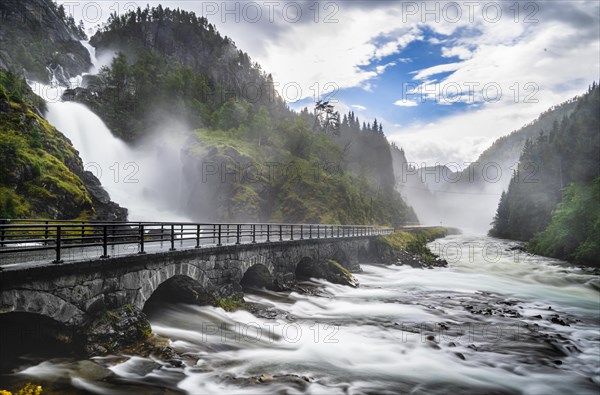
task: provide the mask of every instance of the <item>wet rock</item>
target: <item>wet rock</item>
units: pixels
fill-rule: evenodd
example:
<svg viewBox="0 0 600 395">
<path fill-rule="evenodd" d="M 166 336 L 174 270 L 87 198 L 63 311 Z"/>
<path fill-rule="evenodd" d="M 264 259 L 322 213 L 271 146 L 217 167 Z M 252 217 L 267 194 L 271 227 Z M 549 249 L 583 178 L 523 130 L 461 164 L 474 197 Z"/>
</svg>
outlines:
<svg viewBox="0 0 600 395">
<path fill-rule="evenodd" d="M 459 352 L 455 352 L 454 355 L 455 355 L 462 360 L 466 360 L 465 356 L 461 353 Z"/>
<path fill-rule="evenodd" d="M 151 333 L 151 327 L 144 313 L 132 305 L 128 305 L 115 310 L 106 310 L 99 313 L 96 317 L 86 324 L 83 330 L 83 341 L 84 351 L 91 356 L 104 354 L 118 350 L 134 343 L 147 339 Z"/>
<path fill-rule="evenodd" d="M 565 320 L 560 319 L 558 315 L 554 316 L 549 320 L 553 323 L 558 324 L 564 326 L 570 326 L 569 324 L 564 321 Z"/>
</svg>

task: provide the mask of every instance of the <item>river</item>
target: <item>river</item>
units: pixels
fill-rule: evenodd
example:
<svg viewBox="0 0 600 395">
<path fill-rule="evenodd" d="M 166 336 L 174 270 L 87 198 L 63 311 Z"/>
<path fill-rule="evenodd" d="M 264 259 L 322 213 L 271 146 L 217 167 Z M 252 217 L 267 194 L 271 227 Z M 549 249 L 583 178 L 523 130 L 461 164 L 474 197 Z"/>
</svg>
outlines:
<svg viewBox="0 0 600 395">
<path fill-rule="evenodd" d="M 563 262 L 510 250 L 516 243 L 472 235 L 456 235 L 430 243 L 430 248 L 443 254 L 450 264 L 446 268 L 424 269 L 382 264 L 361 264 L 363 272 L 356 275 L 361 287 L 353 288 L 313 279 L 309 293 L 257 291 L 245 295 L 252 308 L 229 312 L 209 306 L 163 305 L 149 312 L 153 332 L 167 338 L 183 362 L 179 367 L 159 359 L 124 355 L 95 358 L 93 364 L 67 359 L 48 359 L 22 370 L 14 377 L 86 393 L 107 394 L 274 394 L 397 394 L 597 394 L 600 388 L 600 280 L 591 271 L 571 267 Z"/>
</svg>

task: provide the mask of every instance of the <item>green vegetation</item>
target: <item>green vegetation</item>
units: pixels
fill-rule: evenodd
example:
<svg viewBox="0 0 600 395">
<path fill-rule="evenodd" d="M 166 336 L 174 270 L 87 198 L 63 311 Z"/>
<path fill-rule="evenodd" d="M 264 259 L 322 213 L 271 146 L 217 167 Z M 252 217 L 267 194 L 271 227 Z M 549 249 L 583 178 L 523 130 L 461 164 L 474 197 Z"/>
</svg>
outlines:
<svg viewBox="0 0 600 395">
<path fill-rule="evenodd" d="M 338 271 L 342 273 L 344 277 L 349 280 L 353 280 L 353 276 L 351 272 L 340 264 L 338 261 L 331 259 L 327 261 L 328 264 L 332 266 Z"/>
<path fill-rule="evenodd" d="M 347 224 L 353 223 L 398 225 L 411 220 L 414 215 L 395 191 L 376 186 L 374 181 L 363 174 L 355 175 L 341 168 L 324 164 L 344 162 L 344 152 L 331 136 L 313 132 L 300 118 L 293 121 L 285 119 L 263 135 L 263 144 L 259 146 L 252 141 L 252 134 L 246 133 L 244 126 L 227 131 L 202 129 L 195 131 L 186 148 L 186 155 L 201 166 L 208 163 L 220 166 L 221 171 L 207 178 L 195 200 L 201 204 L 208 202 L 219 202 L 219 196 L 229 196 L 228 200 L 215 208 L 220 218 L 227 220 L 271 220 L 281 222 L 293 222 Z M 221 181 L 222 169 L 238 172 L 233 176 L 228 176 L 226 182 Z M 294 148 L 293 142 L 301 135 L 302 147 L 301 152 Z"/>
<path fill-rule="evenodd" d="M 90 89 L 95 94 L 73 93 L 74 100 L 84 102 L 104 120 L 115 135 L 129 142 L 139 142 L 156 127 L 175 120 L 191 131 L 182 160 L 187 166 L 186 177 L 192 185 L 190 195 L 185 197 L 187 215 L 212 220 L 382 224 L 397 225 L 416 220 L 416 216 L 396 191 L 389 143 L 383 133 L 383 126 L 376 121 L 366 124 L 350 113 L 337 121 L 340 127 L 331 135 L 316 127 L 315 115 L 306 109 L 299 114 L 292 112 L 275 91 L 272 79 L 227 37 L 222 37 L 206 19 L 189 12 L 159 7 L 140 9 L 119 16 L 113 14 L 105 28 L 90 40 L 100 54 L 104 50 L 120 50 L 110 66 L 103 69 Z M 207 163 L 218 167 L 217 174 L 205 180 L 203 168 Z"/>
<path fill-rule="evenodd" d="M 238 295 L 234 295 L 234 296 L 222 298 L 218 297 L 215 297 L 214 302 L 214 306 L 221 308 L 226 311 L 233 311 L 243 307 L 244 303 L 243 298 Z"/>
<path fill-rule="evenodd" d="M 77 152 L 66 138 L 38 114 L 39 99 L 20 78 L 9 72 L 0 71 L 0 169 L 0 218 L 33 218 L 88 219 L 94 211 L 89 194 L 79 175 L 83 172 L 83 166 Z"/>
<path fill-rule="evenodd" d="M 586 94 L 578 99 L 574 111 L 559 122 L 555 121 L 549 133 L 541 132 L 535 140 L 528 139 L 525 144 L 518 169 L 513 176 L 507 192 L 502 195 L 490 234 L 494 236 L 529 241 L 531 250 L 537 253 L 588 264 L 598 264 L 599 239 L 592 235 L 597 235 L 600 213 L 597 207 L 597 180 L 600 175 L 598 164 L 598 153 L 600 149 L 600 88 L 594 83 Z"/>
<path fill-rule="evenodd" d="M 552 107 L 543 113 L 535 120 L 505 136 L 499 138 L 487 149 L 483 152 L 473 164 L 464 169 L 458 185 L 462 182 L 471 184 L 478 181 L 484 183 L 481 170 L 476 166 L 493 163 L 501 166 L 503 172 L 508 172 L 507 175 L 515 168 L 527 140 L 535 139 L 542 132 L 551 130 L 555 122 L 559 122 L 565 117 L 570 115 L 574 110 L 577 104 L 577 98 L 574 98 Z"/>
<path fill-rule="evenodd" d="M 529 244 L 529 249 L 536 254 L 556 257 L 575 262 L 593 265 L 598 263 L 600 255 L 600 178 L 596 178 L 591 184 L 571 184 L 565 192 L 561 202 L 553 212 L 551 221 L 547 228 L 533 237 Z"/>
<path fill-rule="evenodd" d="M 446 228 L 442 227 L 433 228 L 418 230 L 409 232 L 407 231 L 397 231 L 391 234 L 378 236 L 379 240 L 384 242 L 388 246 L 397 251 L 405 251 L 420 256 L 421 260 L 426 263 L 430 263 L 434 261 L 436 257 L 429 249 L 426 244 L 438 238 L 445 237 L 448 232 Z"/>
<path fill-rule="evenodd" d="M 0 389 L 0 395 L 38 395 L 42 394 L 43 390 L 41 386 L 30 383 L 27 383 L 25 386 L 12 392 Z"/>
</svg>

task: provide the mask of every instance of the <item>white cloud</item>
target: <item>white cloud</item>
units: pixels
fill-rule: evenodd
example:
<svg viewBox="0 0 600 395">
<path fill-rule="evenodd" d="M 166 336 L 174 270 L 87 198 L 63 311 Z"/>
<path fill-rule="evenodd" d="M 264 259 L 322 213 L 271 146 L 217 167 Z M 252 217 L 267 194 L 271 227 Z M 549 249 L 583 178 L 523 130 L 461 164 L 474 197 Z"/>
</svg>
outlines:
<svg viewBox="0 0 600 395">
<path fill-rule="evenodd" d="M 356 104 L 355 105 L 351 105 L 351 107 L 356 109 L 360 111 L 363 111 L 367 109 L 365 106 Z"/>
<path fill-rule="evenodd" d="M 472 53 L 467 47 L 463 46 L 457 46 L 449 48 L 447 47 L 442 47 L 442 56 L 445 57 L 457 57 L 462 60 L 470 59 L 472 57 Z"/>
<path fill-rule="evenodd" d="M 442 64 L 430 67 L 425 69 L 419 70 L 415 73 L 414 80 L 421 80 L 438 74 L 459 70 L 463 64 L 461 61 L 456 63 L 452 63 Z"/>
<path fill-rule="evenodd" d="M 402 107 L 414 107 L 418 106 L 418 103 L 415 101 L 413 100 L 401 99 L 394 102 L 394 105 Z"/>
<path fill-rule="evenodd" d="M 376 70 L 377 74 L 383 74 L 388 67 L 392 67 L 396 65 L 398 63 L 394 62 L 391 62 L 384 65 L 380 65 L 376 67 Z"/>
</svg>

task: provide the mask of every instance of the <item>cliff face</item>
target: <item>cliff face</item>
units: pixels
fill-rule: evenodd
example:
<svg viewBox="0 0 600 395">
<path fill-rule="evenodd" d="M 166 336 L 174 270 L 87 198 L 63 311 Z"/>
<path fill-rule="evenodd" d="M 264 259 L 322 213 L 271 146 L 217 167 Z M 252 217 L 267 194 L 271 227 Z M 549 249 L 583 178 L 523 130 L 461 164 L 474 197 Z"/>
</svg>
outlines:
<svg viewBox="0 0 600 395">
<path fill-rule="evenodd" d="M 85 39 L 85 33 L 77 26 L 72 18 L 65 15 L 64 8 L 57 6 L 50 0 L 1 0 L 0 5 L 0 67 L 16 73 L 26 78 L 44 82 L 50 82 L 50 73 L 48 69 L 52 70 L 60 83 L 67 86 L 69 79 L 87 71 L 91 66 L 90 56 L 79 40 Z"/>
<path fill-rule="evenodd" d="M 42 117 L 37 106 L 43 105 L 43 101 L 34 95 L 24 81 L 13 74 L 0 71 L 0 217 L 5 218 L 93 219 L 113 219 L 126 220 L 127 211 L 109 200 L 107 193 L 102 189 L 99 181 L 91 173 L 84 171 L 83 164 L 71 142 Z"/>
</svg>

